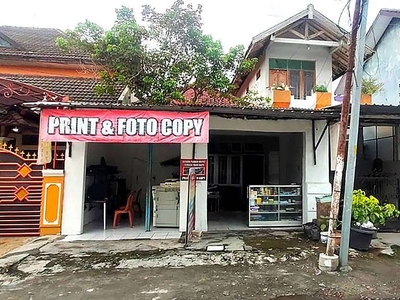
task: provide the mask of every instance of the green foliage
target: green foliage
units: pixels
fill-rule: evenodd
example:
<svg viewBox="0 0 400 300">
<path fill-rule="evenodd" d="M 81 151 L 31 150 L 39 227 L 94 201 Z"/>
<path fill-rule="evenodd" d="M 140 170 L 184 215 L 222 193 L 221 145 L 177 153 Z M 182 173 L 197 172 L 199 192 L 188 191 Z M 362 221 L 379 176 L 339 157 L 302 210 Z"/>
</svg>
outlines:
<svg viewBox="0 0 400 300">
<path fill-rule="evenodd" d="M 318 85 L 316 85 L 313 87 L 313 91 L 316 92 L 328 92 L 327 87 L 326 85 L 322 84 Z"/>
<path fill-rule="evenodd" d="M 368 79 L 364 78 L 362 81 L 362 93 L 365 94 L 371 95 L 381 91 L 383 90 L 383 83 L 379 82 L 376 78 L 370 77 Z"/>
<path fill-rule="evenodd" d="M 320 230 L 322 231 L 326 231 L 324 230 L 328 229 L 329 221 L 329 216 L 320 216 L 319 220 L 320 224 Z"/>
<path fill-rule="evenodd" d="M 143 6 L 142 16 L 143 26 L 137 23 L 132 9 L 125 7 L 116 10 L 117 17 L 113 27 L 106 31 L 90 21 L 79 23 L 75 30 L 66 32 L 66 37 L 57 39 L 57 45 L 67 51 L 82 51 L 90 53 L 94 62 L 104 67 L 101 73 L 102 84 L 97 87 L 97 92 L 110 92 L 115 83 L 126 85 L 134 92 L 136 97 L 150 104 L 169 104 L 171 100 L 182 99 L 185 91 L 192 88 L 196 96 L 204 92 L 215 92 L 222 96 L 227 95 L 235 88 L 231 83 L 231 76 L 237 72 L 248 72 L 257 64 L 257 59 L 244 59 L 244 46 L 233 47 L 226 54 L 220 42 L 203 33 L 201 17 L 202 9 L 200 5 L 195 8 L 190 4 L 185 6 L 183 0 L 176 0 L 171 7 L 164 12 L 160 13 L 148 5 Z"/>
<path fill-rule="evenodd" d="M 399 217 L 400 213 L 393 204 L 380 205 L 378 199 L 373 196 L 366 196 L 365 192 L 361 190 L 354 190 L 352 198 L 352 216 L 354 221 L 363 224 L 369 221 L 375 225 L 381 225 L 385 224 L 386 220 L 393 217 Z"/>
<path fill-rule="evenodd" d="M 265 97 L 258 94 L 260 93 L 251 90 L 246 93 L 246 95 L 241 98 L 237 98 L 236 101 L 245 106 L 261 108 L 263 107 L 267 107 L 271 106 L 273 100 L 269 97 Z"/>
</svg>

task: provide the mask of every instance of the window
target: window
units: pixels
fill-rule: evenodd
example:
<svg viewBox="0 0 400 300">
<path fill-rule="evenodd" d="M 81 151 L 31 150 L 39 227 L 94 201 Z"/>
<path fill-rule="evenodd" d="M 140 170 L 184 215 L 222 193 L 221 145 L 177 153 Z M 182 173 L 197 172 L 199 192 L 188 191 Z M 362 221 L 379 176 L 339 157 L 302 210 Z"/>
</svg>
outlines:
<svg viewBox="0 0 400 300">
<path fill-rule="evenodd" d="M 311 96 L 312 90 L 315 83 L 315 62 L 313 61 L 290 60 L 282 59 L 269 59 L 269 66 L 270 70 L 269 77 L 270 86 L 276 85 L 280 85 L 282 83 L 291 87 L 291 92 L 295 99 L 306 99 L 306 96 Z"/>
<path fill-rule="evenodd" d="M 364 158 L 371 161 L 376 158 L 380 158 L 384 161 L 392 161 L 395 159 L 394 154 L 394 128 L 391 126 L 369 126 L 369 127 L 363 127 Z"/>
</svg>

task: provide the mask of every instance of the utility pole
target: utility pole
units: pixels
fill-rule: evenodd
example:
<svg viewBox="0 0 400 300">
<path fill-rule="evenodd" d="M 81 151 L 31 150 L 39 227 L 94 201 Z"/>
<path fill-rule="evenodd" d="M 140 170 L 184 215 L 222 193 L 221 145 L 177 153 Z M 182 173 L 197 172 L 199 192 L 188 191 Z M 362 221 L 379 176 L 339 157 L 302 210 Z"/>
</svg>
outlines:
<svg viewBox="0 0 400 300">
<path fill-rule="evenodd" d="M 346 75 L 345 88 L 341 112 L 338 147 L 337 153 L 335 173 L 333 185 L 333 191 L 329 223 L 327 248 L 326 251 L 326 255 L 330 257 L 334 255 L 334 242 L 332 236 L 338 217 L 342 180 L 345 160 L 346 140 L 348 124 L 350 104 L 350 98 L 352 82 L 352 78 L 355 61 L 355 54 L 357 34 L 360 17 L 360 4 L 361 0 L 356 0 L 350 41 L 348 64 L 345 75 Z"/>
<path fill-rule="evenodd" d="M 366 33 L 366 27 L 368 8 L 368 0 L 362 0 L 361 9 L 361 16 L 356 53 L 355 78 L 353 87 L 351 111 L 348 149 L 345 180 L 344 203 L 342 222 L 341 241 L 340 247 L 339 262 L 342 269 L 346 269 L 348 266 L 349 240 L 350 234 L 352 206 L 352 197 L 354 186 L 355 171 L 357 154 L 358 134 L 359 127 L 360 105 L 364 57 Z"/>
</svg>

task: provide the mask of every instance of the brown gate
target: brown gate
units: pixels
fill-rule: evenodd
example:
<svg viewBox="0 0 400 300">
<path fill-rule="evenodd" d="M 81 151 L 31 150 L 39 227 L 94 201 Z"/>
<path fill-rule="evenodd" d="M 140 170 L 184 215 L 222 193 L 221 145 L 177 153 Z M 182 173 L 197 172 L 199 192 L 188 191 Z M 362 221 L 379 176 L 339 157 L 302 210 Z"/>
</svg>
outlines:
<svg viewBox="0 0 400 300">
<path fill-rule="evenodd" d="M 36 164 L 36 153 L 29 153 L 19 152 L 18 148 L 14 149 L 10 146 L 7 150 L 0 143 L 0 236 L 18 236 L 39 235 L 40 213 L 42 190 L 42 184 L 43 180 L 42 173 L 43 166 Z"/>
</svg>

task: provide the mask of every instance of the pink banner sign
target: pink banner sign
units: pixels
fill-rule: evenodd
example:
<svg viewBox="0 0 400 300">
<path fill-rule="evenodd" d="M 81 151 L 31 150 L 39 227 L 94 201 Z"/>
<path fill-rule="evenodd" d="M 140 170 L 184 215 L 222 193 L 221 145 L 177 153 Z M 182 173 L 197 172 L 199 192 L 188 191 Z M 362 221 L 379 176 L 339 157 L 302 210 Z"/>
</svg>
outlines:
<svg viewBox="0 0 400 300">
<path fill-rule="evenodd" d="M 209 139 L 209 112 L 179 112 L 157 111 L 135 110 L 76 110 L 54 109 L 44 109 L 41 113 L 40 130 L 39 139 L 43 141 L 54 141 L 67 142 L 74 141 L 108 143 L 116 142 L 117 143 L 208 143 Z"/>
</svg>

